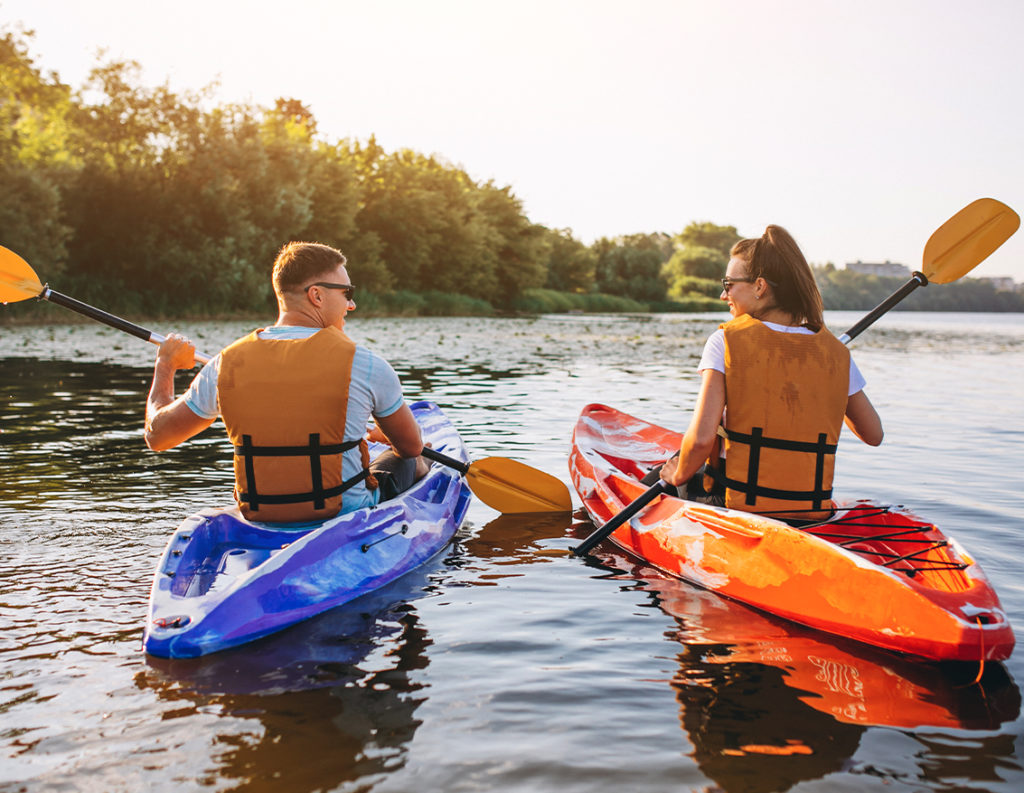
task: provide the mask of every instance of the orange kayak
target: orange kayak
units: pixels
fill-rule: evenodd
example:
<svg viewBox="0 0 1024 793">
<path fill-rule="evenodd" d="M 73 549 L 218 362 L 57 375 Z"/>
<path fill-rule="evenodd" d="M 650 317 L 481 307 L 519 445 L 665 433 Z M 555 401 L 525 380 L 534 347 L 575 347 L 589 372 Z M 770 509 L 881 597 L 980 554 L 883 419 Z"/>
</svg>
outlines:
<svg viewBox="0 0 1024 793">
<path fill-rule="evenodd" d="M 978 564 L 954 539 L 946 537 L 935 525 L 901 508 L 862 501 L 840 503 L 831 520 L 798 529 L 776 519 L 662 495 L 609 536 L 616 544 L 663 571 L 733 599 L 806 626 L 930 660 L 1003 660 L 1010 656 L 1016 640 L 998 598 Z M 569 466 L 573 482 L 593 523 L 601 526 L 648 489 L 639 479 L 680 448 L 681 434 L 603 405 L 593 404 L 584 408 L 575 426 Z"/>
</svg>

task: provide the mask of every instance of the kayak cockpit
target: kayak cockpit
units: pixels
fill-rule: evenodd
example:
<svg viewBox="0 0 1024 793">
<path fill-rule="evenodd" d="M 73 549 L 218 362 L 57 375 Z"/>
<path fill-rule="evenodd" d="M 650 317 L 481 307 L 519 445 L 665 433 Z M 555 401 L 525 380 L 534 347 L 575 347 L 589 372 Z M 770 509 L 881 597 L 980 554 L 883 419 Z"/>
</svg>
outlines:
<svg viewBox="0 0 1024 793">
<path fill-rule="evenodd" d="M 193 598 L 223 588 L 263 563 L 291 542 L 309 533 L 314 527 L 303 528 L 292 531 L 264 528 L 248 522 L 228 509 L 207 517 L 196 525 L 180 528 L 171 544 L 170 555 L 178 558 L 170 588 L 174 596 Z"/>
<path fill-rule="evenodd" d="M 964 571 L 973 563 L 932 524 L 897 508 L 865 502 L 838 507 L 834 516 L 827 521 L 810 524 L 762 515 L 757 517 L 778 520 L 864 557 L 874 564 L 903 574 L 916 581 L 919 585 L 953 593 L 965 592 L 971 588 L 971 581 Z M 662 446 L 660 455 L 652 453 L 651 443 L 644 443 L 645 452 L 639 460 L 599 448 L 591 448 L 619 476 L 611 476 L 603 483 L 623 506 L 638 497 L 644 488 L 638 481 L 667 458 L 666 450 Z M 615 514 L 609 509 L 607 515 L 597 516 L 606 520 Z"/>
</svg>

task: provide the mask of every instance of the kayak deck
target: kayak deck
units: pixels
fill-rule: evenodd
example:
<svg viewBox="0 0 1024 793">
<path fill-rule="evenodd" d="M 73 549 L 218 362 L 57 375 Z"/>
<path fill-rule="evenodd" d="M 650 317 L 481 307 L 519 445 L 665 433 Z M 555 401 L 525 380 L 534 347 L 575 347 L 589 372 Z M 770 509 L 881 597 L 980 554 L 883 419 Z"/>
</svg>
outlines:
<svg viewBox="0 0 1024 793">
<path fill-rule="evenodd" d="M 860 501 L 841 504 L 831 520 L 799 528 L 770 517 L 662 496 L 610 536 L 615 543 L 668 573 L 795 622 L 878 646 L 934 660 L 1001 660 L 1009 657 L 1014 645 L 1013 632 L 996 595 L 975 560 L 934 525 L 901 508 Z M 570 467 L 574 483 L 592 520 L 600 526 L 648 489 L 638 479 L 678 450 L 682 435 L 602 405 L 584 407 L 574 432 Z"/>
<path fill-rule="evenodd" d="M 154 574 L 144 646 L 147 653 L 166 658 L 195 657 L 251 641 L 377 589 L 424 563 L 447 545 L 465 517 L 470 498 L 468 486 L 457 471 L 435 463 L 428 475 L 396 498 L 370 508 L 339 515 L 324 522 L 297 526 L 259 524 L 244 519 L 236 507 L 204 510 L 186 519 L 171 536 Z M 425 437 L 434 447 L 463 462 L 468 460 L 461 440 L 437 406 L 422 402 L 411 406 Z"/>
</svg>

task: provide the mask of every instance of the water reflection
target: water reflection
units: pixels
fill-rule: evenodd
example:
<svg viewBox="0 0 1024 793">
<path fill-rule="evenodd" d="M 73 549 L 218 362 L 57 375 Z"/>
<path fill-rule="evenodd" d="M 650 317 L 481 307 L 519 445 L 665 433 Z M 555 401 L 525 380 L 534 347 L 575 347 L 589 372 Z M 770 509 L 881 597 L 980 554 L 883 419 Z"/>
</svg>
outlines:
<svg viewBox="0 0 1024 793">
<path fill-rule="evenodd" d="M 0 468 L 17 474 L 0 478 L 0 503 L 12 506 L 38 504 L 41 498 L 60 499 L 71 505 L 92 501 L 99 497 L 147 500 L 165 484 L 168 477 L 180 480 L 187 469 L 189 487 L 208 491 L 211 485 L 224 485 L 226 500 L 230 499 L 230 452 L 222 428 L 211 427 L 191 443 L 187 456 L 173 452 L 158 457 L 146 449 L 142 437 L 145 393 L 152 373 L 101 363 L 24 359 L 0 361 L 0 391 L 6 398 L 0 408 Z"/>
<path fill-rule="evenodd" d="M 146 659 L 147 668 L 135 677 L 137 688 L 155 692 L 161 701 L 180 705 L 171 711 L 171 718 L 213 708 L 225 724 L 218 740 L 229 748 L 215 756 L 215 775 L 238 783 L 232 790 L 261 791 L 315 791 L 356 779 L 367 780 L 403 767 L 408 748 L 420 723 L 415 714 L 427 695 L 416 673 L 428 667 L 427 649 L 431 643 L 415 608 L 415 598 L 433 590 L 425 574 L 405 578 L 377 592 L 248 646 L 196 659 Z M 255 724 L 242 732 L 231 721 L 233 716 Z"/>
<path fill-rule="evenodd" d="M 702 772 L 729 791 L 784 791 L 803 780 L 817 779 L 853 765 L 867 727 L 887 727 L 918 732 L 929 729 L 991 731 L 1020 716 L 1021 694 L 1001 663 L 986 663 L 980 681 L 978 664 L 931 664 L 842 640 L 761 613 L 656 571 L 619 550 L 602 547 L 596 554 L 600 563 L 628 573 L 650 592 L 662 610 L 677 620 L 677 628 L 668 635 L 682 646 L 676 657 L 679 669 L 670 681 L 680 707 L 680 721 L 694 748 L 693 755 Z M 957 775 L 954 767 L 969 746 L 984 749 L 973 755 L 972 774 L 997 774 L 1004 741 L 998 736 L 983 736 L 959 740 L 952 738 L 927 743 L 939 776 Z M 575 525 L 573 535 L 583 537 L 593 529 L 590 523 Z"/>
<path fill-rule="evenodd" d="M 644 580 L 656 592 L 662 607 L 681 622 L 676 637 L 684 647 L 677 657 L 681 669 L 673 681 L 680 707 L 680 720 L 695 746 L 694 755 L 703 772 L 729 790 L 784 791 L 800 780 L 816 779 L 846 767 L 854 759 L 868 725 L 920 730 L 924 728 L 993 730 L 1019 716 L 1020 694 L 1001 664 L 989 663 L 979 684 L 972 683 L 979 669 L 974 665 L 941 666 L 913 661 L 831 641 L 752 612 L 739 605 L 678 582 L 655 578 Z M 965 749 L 957 740 L 937 744 L 951 759 Z M 977 763 L 973 772 L 982 773 L 983 763 Z"/>
<path fill-rule="evenodd" d="M 210 774 L 237 782 L 233 789 L 250 791 L 279 790 L 284 779 L 290 791 L 323 790 L 358 780 L 361 789 L 368 789 L 380 775 L 394 773 L 405 765 L 410 745 L 421 722 L 416 715 L 431 693 L 420 672 L 429 666 L 430 636 L 416 609 L 417 599 L 443 594 L 458 586 L 495 586 L 501 578 L 523 575 L 522 565 L 566 556 L 564 549 L 544 549 L 544 540 L 563 537 L 572 520 L 566 515 L 501 515 L 475 531 L 464 529 L 442 558 L 363 598 L 246 646 L 196 659 L 162 659 L 146 656 L 146 669 L 135 676 L 137 688 L 154 692 L 162 702 L 175 704 L 164 718 L 193 718 L 196 713 L 215 708 L 223 729 L 216 741 L 230 747 L 207 761 L 216 763 Z M 232 719 L 244 719 L 249 725 L 243 730 Z"/>
<path fill-rule="evenodd" d="M 546 548 L 543 541 L 564 536 L 566 532 L 574 523 L 570 514 L 508 514 L 496 517 L 462 542 L 468 557 L 475 560 L 486 560 L 495 567 L 516 566 L 531 562 L 543 562 L 547 559 L 565 557 L 565 551 L 561 548 Z"/>
</svg>

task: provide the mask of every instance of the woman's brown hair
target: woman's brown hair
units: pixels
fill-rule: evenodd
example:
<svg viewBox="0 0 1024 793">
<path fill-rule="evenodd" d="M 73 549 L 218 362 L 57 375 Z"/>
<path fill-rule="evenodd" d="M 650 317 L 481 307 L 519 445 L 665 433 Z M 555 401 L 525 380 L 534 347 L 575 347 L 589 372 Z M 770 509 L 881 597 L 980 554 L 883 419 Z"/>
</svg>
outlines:
<svg viewBox="0 0 1024 793">
<path fill-rule="evenodd" d="M 742 259 L 747 263 L 748 277 L 765 279 L 771 285 L 775 306 L 792 315 L 813 331 L 817 331 L 824 327 L 822 298 L 810 268 L 793 237 L 782 226 L 768 225 L 762 237 L 739 240 L 731 249 L 730 256 Z"/>
</svg>

